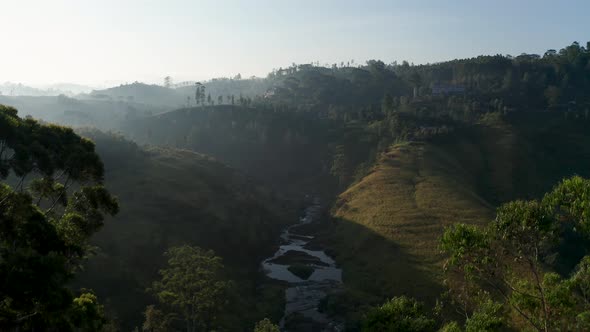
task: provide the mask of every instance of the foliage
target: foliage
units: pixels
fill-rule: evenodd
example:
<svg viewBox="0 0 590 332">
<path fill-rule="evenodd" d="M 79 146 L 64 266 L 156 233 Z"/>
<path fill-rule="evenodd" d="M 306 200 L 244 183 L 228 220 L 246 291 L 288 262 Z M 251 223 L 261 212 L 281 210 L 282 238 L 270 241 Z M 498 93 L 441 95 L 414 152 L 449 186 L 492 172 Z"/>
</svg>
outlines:
<svg viewBox="0 0 590 332">
<path fill-rule="evenodd" d="M 264 319 L 260 321 L 255 325 L 254 332 L 279 332 L 280 330 L 278 326 L 279 325 L 274 324 L 267 318 Z"/>
<path fill-rule="evenodd" d="M 403 296 L 401 297 L 395 297 L 378 307 L 371 309 L 367 313 L 362 326 L 362 331 L 433 331 L 435 326 L 435 321 L 425 315 L 421 304 L 415 300 Z"/>
<path fill-rule="evenodd" d="M 556 218 L 561 221 L 571 223 L 580 230 L 589 234 L 590 230 L 590 180 L 577 176 L 566 179 L 556 186 L 552 192 L 546 195 L 543 199 L 543 204 L 549 207 L 552 213 L 556 214 Z"/>
<path fill-rule="evenodd" d="M 569 222 L 584 231 L 587 220 L 588 189 L 590 191 L 590 182 L 577 176 L 563 181 L 540 201 L 516 201 L 505 204 L 498 209 L 497 218 L 484 229 L 460 224 L 448 228 L 441 239 L 441 247 L 449 256 L 446 265 L 449 286 L 459 306 L 467 318 L 466 327 L 473 326 L 474 330 L 482 330 L 489 326 L 493 330 L 495 324 L 501 324 L 501 320 L 495 320 L 500 308 L 490 301 L 477 303 L 475 294 L 482 289 L 491 289 L 505 306 L 509 307 L 526 322 L 530 328 L 540 331 L 560 329 L 573 330 L 583 324 L 588 307 L 586 300 L 587 257 L 581 261 L 577 270 L 569 279 L 564 279 L 558 274 L 546 271 L 547 263 L 554 259 L 558 244 Z"/>
<path fill-rule="evenodd" d="M 0 178 L 15 185 L 0 183 L 0 268 L 0 293 L 3 299 L 0 305 L 0 324 L 4 329 L 13 328 L 34 329 L 40 327 L 46 328 L 98 330 L 103 323 L 102 310 L 93 293 L 85 293 L 75 299 L 66 286 L 88 253 L 88 238 L 102 227 L 105 216 L 118 213 L 118 202 L 103 186 L 103 165 L 95 151 L 92 142 L 77 135 L 71 129 L 54 125 L 44 125 L 30 118 L 24 120 L 18 117 L 16 109 L 0 105 Z"/>
<path fill-rule="evenodd" d="M 77 129 L 80 134 L 93 140 L 105 165 L 107 184 L 110 191 L 116 195 L 124 207 L 112 222 L 93 237 L 92 243 L 100 248 L 100 254 L 90 260 L 76 280 L 74 287 L 91 287 L 105 304 L 108 313 L 115 313 L 120 330 L 130 330 L 144 323 L 143 313 L 147 305 L 156 304 L 159 309 L 168 313 L 168 309 L 144 291 L 158 276 L 158 268 L 167 262 L 162 253 L 172 246 L 185 243 L 213 250 L 224 260 L 226 278 L 240 281 L 228 296 L 229 303 L 220 317 L 221 329 L 231 329 L 252 325 L 264 316 L 277 320 L 284 294 L 277 291 L 261 300 L 258 285 L 259 263 L 274 244 L 278 235 L 288 220 L 285 215 L 296 217 L 296 212 L 278 196 L 240 172 L 225 165 L 208 156 L 185 150 L 156 147 L 140 147 L 116 134 L 99 132 L 95 130 Z"/>
<path fill-rule="evenodd" d="M 218 317 L 227 301 L 227 293 L 230 287 L 230 283 L 221 279 L 221 274 L 223 267 L 220 257 L 215 256 L 213 251 L 185 245 L 171 248 L 165 254 L 168 259 L 167 267 L 160 270 L 161 280 L 154 282 L 150 290 L 158 299 L 164 305 L 179 316 L 185 321 L 187 332 L 202 331 L 208 331 L 215 326 Z"/>
<path fill-rule="evenodd" d="M 195 96 L 194 87 L 175 90 L 135 83 L 101 92 L 112 98 L 133 97 L 142 102 L 179 105 L 192 95 L 201 108 L 184 109 L 153 117 L 135 110 L 133 104 L 120 101 L 128 120 L 122 128 L 143 143 L 162 144 L 210 153 L 223 161 L 252 173 L 284 190 L 295 181 L 324 188 L 332 185 L 332 181 L 316 182 L 330 173 L 342 188 L 372 172 L 372 163 L 393 143 L 409 141 L 444 141 L 467 126 L 477 127 L 481 122 L 500 122 L 514 113 L 532 112 L 531 118 L 544 117 L 547 109 L 560 118 L 588 119 L 589 50 L 574 43 L 558 51 L 551 50 L 543 55 L 488 56 L 417 66 L 372 60 L 363 65 L 335 64 L 330 68 L 312 64 L 295 65 L 275 70 L 265 79 L 224 79 L 207 82 L 207 95 L 202 87 Z M 45 264 L 56 268 L 55 274 L 63 276 L 43 282 L 61 284 L 68 280 L 87 254 L 85 241 L 103 225 L 103 215 L 117 212 L 116 203 L 101 185 L 101 166 L 95 159 L 92 143 L 77 140 L 66 128 L 19 119 L 6 107 L 0 120 L 0 175 L 9 182 L 16 178 L 12 188 L 3 188 L 0 201 L 28 214 L 27 220 L 39 219 L 47 222 L 23 222 L 11 219 L 11 223 L 24 226 L 7 230 L 8 236 L 24 239 L 16 244 L 23 247 L 50 243 L 43 254 Z M 545 315 L 545 304 L 516 296 L 512 288 L 536 294 L 539 287 L 558 297 L 570 286 L 581 292 L 565 274 L 560 279 L 546 273 L 554 262 L 563 259 L 555 248 L 564 242 L 564 232 L 586 233 L 590 230 L 588 192 L 582 180 L 575 180 L 540 201 L 516 201 L 502 208 L 494 225 L 483 229 L 459 226 L 447 238 L 446 249 L 451 255 L 448 266 L 455 273 L 448 284 L 465 286 L 453 293 L 471 318 L 480 306 L 469 296 L 482 289 L 502 293 L 518 308 L 524 308 L 533 316 Z M 407 213 L 399 224 L 418 225 L 412 218 L 439 219 L 444 226 L 452 214 L 442 216 L 431 207 L 446 208 L 450 198 L 442 204 L 419 197 L 438 175 L 418 170 L 416 176 L 408 177 L 412 193 L 419 193 L 411 202 L 421 214 Z M 482 168 L 510 172 L 514 169 L 488 161 L 502 158 L 484 147 L 465 144 L 468 148 L 481 149 Z M 488 182 L 496 185 L 496 178 L 480 176 L 468 190 L 478 199 Z M 378 229 L 385 229 L 385 213 L 373 210 L 365 213 Z M 254 228 L 240 228 L 238 233 L 248 238 L 249 247 L 257 247 L 258 234 Z M 154 231 L 144 243 L 167 246 L 169 233 L 161 234 Z M 65 107 L 88 107 L 84 103 L 60 96 L 57 100 L 60 115 Z M 410 229 L 421 237 L 414 248 L 428 252 L 429 235 L 417 229 Z M 1 307 L 7 316 L 21 317 L 12 311 L 19 302 L 8 298 Z M 229 217 L 254 209 L 243 203 L 235 211 L 210 213 Z M 436 94 L 436 86 L 458 87 L 461 92 Z M 366 206 L 374 206 L 386 199 L 388 193 L 382 192 Z M 480 162 L 474 157 L 448 160 L 460 164 Z M 215 233 L 224 234 L 232 227 L 215 223 Z M 230 106 L 204 106 L 205 100 L 224 102 Z M 393 165 L 401 159 L 387 155 L 383 164 Z M 516 172 L 510 185 L 525 188 L 518 177 Z M 157 202 L 165 206 L 170 201 L 185 202 L 171 196 Z M 560 149 L 575 148 L 560 141 L 553 148 Z M 551 314 L 569 315 L 567 308 L 560 308 Z M 535 165 L 526 169 L 532 173 L 548 165 Z M 516 130 L 497 139 L 523 134 Z M 19 247 L 21 256 L 36 256 Z M 130 252 L 129 247 L 118 247 L 112 251 Z M 502 195 L 510 190 L 495 190 L 491 195 Z M 27 261 L 14 254 L 13 261 L 21 263 Z M 434 233 L 443 228 L 429 224 Z M 218 188 L 220 182 L 212 181 L 211 188 Z M 169 175 L 171 186 L 178 176 Z M 51 299 L 61 299 L 61 294 L 52 294 Z M 506 201 L 503 196 L 488 202 Z M 522 282 L 523 268 L 529 277 Z M 102 112 L 85 112 L 95 117 Z M 80 175 L 73 169 L 85 169 Z M 205 198 L 202 206 L 211 206 Z M 234 106 L 234 96 L 241 106 Z M 31 258 L 31 264 L 42 265 Z M 46 238 L 36 242 L 40 234 Z M 533 324 L 541 324 L 536 317 Z"/>
<path fill-rule="evenodd" d="M 407 62 L 387 64 L 378 60 L 369 60 L 365 64 L 335 63 L 325 67 L 316 63 L 294 64 L 286 68 L 275 69 L 265 78 L 216 78 L 202 84 L 193 82 L 175 89 L 136 82 L 104 90 L 95 91 L 87 97 L 95 100 L 104 99 L 124 101 L 137 101 L 136 107 L 147 104 L 163 107 L 186 105 L 187 97 L 194 100 L 197 105 L 227 104 L 251 107 L 269 106 L 276 110 L 301 112 L 314 111 L 333 118 L 351 120 L 370 121 L 388 116 L 398 111 L 411 111 L 444 114 L 464 120 L 473 119 L 475 115 L 491 112 L 508 112 L 512 110 L 539 110 L 547 107 L 565 112 L 583 112 L 590 101 L 585 93 L 590 83 L 588 73 L 590 50 L 575 42 L 559 50 L 549 50 L 544 54 L 523 54 L 514 57 L 509 55 L 482 55 L 477 57 L 420 65 L 411 65 Z"/>
<path fill-rule="evenodd" d="M 144 311 L 145 320 L 143 324 L 142 330 L 148 332 L 165 332 L 170 330 L 170 327 L 174 314 L 166 314 L 162 311 L 156 308 L 153 304 L 149 306 L 147 306 L 145 312 Z"/>
<path fill-rule="evenodd" d="M 505 323 L 502 314 L 502 305 L 489 299 L 486 299 L 480 303 L 471 316 L 467 318 L 465 325 L 465 332 L 490 332 L 497 331 L 504 327 Z"/>
<path fill-rule="evenodd" d="M 438 332 L 461 332 L 462 330 L 461 326 L 457 323 L 458 322 L 453 321 L 446 324 L 438 330 L 440 331 Z"/>
<path fill-rule="evenodd" d="M 108 322 L 105 318 L 103 306 L 99 304 L 96 296 L 92 293 L 87 293 L 82 294 L 73 300 L 73 305 L 69 314 L 72 325 L 84 331 L 95 332 L 102 331 L 103 326 Z"/>
</svg>

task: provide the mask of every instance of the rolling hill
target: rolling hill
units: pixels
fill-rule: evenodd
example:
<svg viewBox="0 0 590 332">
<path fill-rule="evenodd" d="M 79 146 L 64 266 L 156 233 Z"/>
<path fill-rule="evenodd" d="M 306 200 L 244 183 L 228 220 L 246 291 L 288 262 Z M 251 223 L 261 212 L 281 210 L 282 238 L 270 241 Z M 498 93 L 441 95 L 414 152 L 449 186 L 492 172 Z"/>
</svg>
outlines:
<svg viewBox="0 0 590 332">
<path fill-rule="evenodd" d="M 339 295 L 337 300 L 328 300 L 328 306 L 333 305 L 332 310 L 346 312 L 346 316 L 359 318 L 354 313 L 362 312 L 367 304 L 375 304 L 393 296 L 409 295 L 432 305 L 443 290 L 442 279 L 442 263 L 444 258 L 438 247 L 438 241 L 445 227 L 458 222 L 483 225 L 493 218 L 495 207 L 504 202 L 515 199 L 536 197 L 549 189 L 563 177 L 575 174 L 586 176 L 590 175 L 590 136 L 586 129 L 586 122 L 566 120 L 563 116 L 548 113 L 509 116 L 505 119 L 487 119 L 478 124 L 429 141 L 394 144 L 381 154 L 370 173 L 340 194 L 332 210 L 333 223 L 324 230 L 324 241 L 330 245 L 337 261 L 342 264 L 347 292 Z"/>
<path fill-rule="evenodd" d="M 282 292 L 256 289 L 261 257 L 268 253 L 289 216 L 297 215 L 292 207 L 238 172 L 206 156 L 185 150 L 161 148 L 139 148 L 136 144 L 117 136 L 93 130 L 80 130 L 81 134 L 95 140 L 100 155 L 105 164 L 107 188 L 119 198 L 121 209 L 119 215 L 108 221 L 103 229 L 94 239 L 93 243 L 100 248 L 97 255 L 91 258 L 76 284 L 94 289 L 123 330 L 130 330 L 142 324 L 141 314 L 146 305 L 156 303 L 145 292 L 164 263 L 163 252 L 169 247 L 182 244 L 190 244 L 213 250 L 224 259 L 228 278 L 240 282 L 231 301 L 232 313 L 226 321 L 228 328 L 249 325 L 265 316 L 272 316 L 281 307 L 272 304 L 282 301 Z M 270 298 L 260 301 L 260 297 L 269 294 Z"/>
</svg>

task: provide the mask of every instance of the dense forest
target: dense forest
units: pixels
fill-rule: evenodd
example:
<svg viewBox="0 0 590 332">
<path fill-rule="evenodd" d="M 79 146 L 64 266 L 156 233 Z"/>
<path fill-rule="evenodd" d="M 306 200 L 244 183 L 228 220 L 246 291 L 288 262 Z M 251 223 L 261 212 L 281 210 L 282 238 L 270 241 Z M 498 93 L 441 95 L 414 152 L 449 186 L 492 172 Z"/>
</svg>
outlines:
<svg viewBox="0 0 590 332">
<path fill-rule="evenodd" d="M 324 66 L 314 63 L 275 69 L 264 78 L 223 78 L 174 85 L 168 76 L 163 86 L 134 83 L 72 96 L 0 96 L 0 134 L 0 294 L 0 329 L 19 331 L 401 331 L 585 331 L 590 329 L 590 129 L 590 46 L 574 43 L 559 50 L 549 50 L 543 54 L 495 55 L 421 65 L 373 60 L 357 65 L 348 61 Z M 322 286 L 317 308 L 293 310 L 291 291 Z M 288 265 L 287 279 L 274 278 L 265 266 Z M 322 285 L 315 279 L 328 268 L 343 274 Z M 272 255 L 295 244 L 303 249 L 284 256 Z"/>
</svg>

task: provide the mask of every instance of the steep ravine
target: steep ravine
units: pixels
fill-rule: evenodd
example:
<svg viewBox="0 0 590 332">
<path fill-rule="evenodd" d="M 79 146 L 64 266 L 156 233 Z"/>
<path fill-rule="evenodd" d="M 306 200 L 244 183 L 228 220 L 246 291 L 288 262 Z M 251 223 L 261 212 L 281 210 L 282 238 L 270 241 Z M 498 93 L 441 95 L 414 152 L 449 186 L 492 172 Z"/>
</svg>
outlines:
<svg viewBox="0 0 590 332">
<path fill-rule="evenodd" d="M 310 203 L 297 223 L 286 228 L 281 235 L 281 244 L 276 252 L 261 263 L 265 274 L 269 278 L 287 283 L 288 287 L 285 291 L 285 303 L 284 314 L 280 322 L 281 331 L 340 331 L 344 330 L 343 323 L 336 320 L 319 311 L 319 302 L 329 294 L 340 290 L 342 286 L 342 270 L 336 266 L 336 262 L 322 250 L 314 250 L 306 249 L 306 246 L 315 236 L 301 233 L 300 227 L 317 221 L 321 207 L 317 199 Z"/>
</svg>

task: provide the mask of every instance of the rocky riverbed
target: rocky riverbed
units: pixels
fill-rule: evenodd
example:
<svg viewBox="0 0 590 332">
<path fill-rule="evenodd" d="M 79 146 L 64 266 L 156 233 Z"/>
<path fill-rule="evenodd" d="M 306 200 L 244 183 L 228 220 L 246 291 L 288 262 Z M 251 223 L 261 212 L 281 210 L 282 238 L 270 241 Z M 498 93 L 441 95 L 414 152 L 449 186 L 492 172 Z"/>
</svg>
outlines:
<svg viewBox="0 0 590 332">
<path fill-rule="evenodd" d="M 281 234 L 281 245 L 273 255 L 261 263 L 267 277 L 286 282 L 290 285 L 285 292 L 286 306 L 280 324 L 282 331 L 342 331 L 343 327 L 341 322 L 336 321 L 319 311 L 319 304 L 329 293 L 337 291 L 341 288 L 342 280 L 342 270 L 336 266 L 335 261 L 322 250 L 310 250 L 305 247 L 313 239 L 312 235 L 299 233 L 299 227 L 317 221 L 321 207 L 317 199 L 306 208 L 299 222 L 288 227 Z"/>
</svg>

